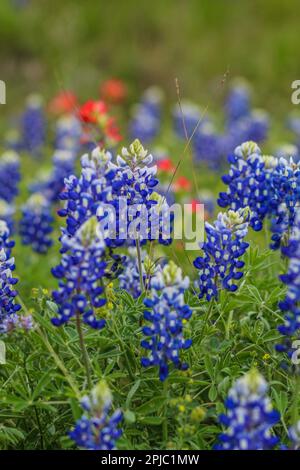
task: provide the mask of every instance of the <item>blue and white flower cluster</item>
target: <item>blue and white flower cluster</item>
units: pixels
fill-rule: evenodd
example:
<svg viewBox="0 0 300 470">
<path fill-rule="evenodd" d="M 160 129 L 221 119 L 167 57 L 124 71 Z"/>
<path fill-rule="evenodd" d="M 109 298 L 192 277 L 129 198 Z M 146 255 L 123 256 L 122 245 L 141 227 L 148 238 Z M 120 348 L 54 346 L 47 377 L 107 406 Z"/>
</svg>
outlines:
<svg viewBox="0 0 300 470">
<path fill-rule="evenodd" d="M 112 398 L 110 390 L 105 382 L 101 381 L 92 391 L 90 396 L 83 397 L 81 404 L 85 414 L 77 421 L 74 429 L 69 434 L 70 438 L 75 442 L 78 447 L 90 450 L 111 450 L 116 449 L 116 443 L 122 434 L 122 430 L 118 428 L 123 416 L 120 410 L 114 411 L 112 415 L 109 415 L 112 405 Z"/>
<path fill-rule="evenodd" d="M 29 189 L 32 194 L 26 203 L 22 208 L 22 218 L 20 224 L 20 233 L 23 244 L 32 246 L 33 251 L 45 254 L 52 244 L 52 240 L 48 237 L 53 230 L 53 226 L 54 219 L 52 214 L 54 205 L 59 201 L 60 194 L 65 190 L 65 179 L 74 173 L 75 165 L 76 153 L 79 147 L 79 141 L 80 135 L 78 126 L 80 126 L 76 118 L 68 117 L 61 118 L 57 125 L 57 132 L 55 144 L 56 148 L 52 158 L 52 171 L 45 173 L 41 173 L 39 178 L 30 185 Z"/>
<path fill-rule="evenodd" d="M 171 236 L 163 236 L 162 230 L 168 223 L 171 224 L 171 219 L 167 220 L 168 216 L 167 203 L 164 198 L 153 191 L 159 182 L 156 176 L 157 169 L 156 165 L 150 166 L 153 160 L 152 156 L 142 145 L 137 138 L 127 149 L 123 147 L 121 156 L 118 156 L 116 164 L 110 162 L 109 167 L 115 172 L 112 184 L 112 190 L 111 199 L 120 213 L 119 201 L 124 201 L 128 207 L 124 229 L 131 240 L 139 238 L 144 244 L 147 240 L 158 239 L 159 243 L 167 245 L 171 242 Z M 123 222 L 120 218 L 119 223 Z"/>
<path fill-rule="evenodd" d="M 179 138 L 186 138 L 186 132 L 189 139 L 192 135 L 192 145 L 196 162 L 205 164 L 214 170 L 221 170 L 224 166 L 226 157 L 233 152 L 234 148 L 244 141 L 252 140 L 258 143 L 264 141 L 267 137 L 269 126 L 269 117 L 263 110 L 251 108 L 249 87 L 245 83 L 237 82 L 232 87 L 227 98 L 225 105 L 225 129 L 220 132 L 217 125 L 212 118 L 208 117 L 206 111 L 202 111 L 197 106 L 190 103 L 182 103 L 181 108 L 177 105 L 173 113 L 174 125 L 175 131 Z M 183 116 L 185 124 L 183 124 Z"/>
<path fill-rule="evenodd" d="M 30 154 L 34 156 L 40 156 L 45 142 L 46 136 L 46 122 L 41 97 L 38 95 L 32 95 L 28 97 L 27 104 L 26 108 L 22 116 L 21 123 L 22 136 L 21 137 L 21 145 L 22 149 L 26 151 Z"/>
<path fill-rule="evenodd" d="M 14 150 L 10 150 L 3 153 L 0 159 L 0 219 L 6 221 L 9 227 L 10 232 L 13 232 L 15 209 L 15 204 L 14 206 L 15 199 L 19 192 L 20 174 L 20 157 Z"/>
<path fill-rule="evenodd" d="M 133 116 L 129 126 L 129 133 L 132 138 L 137 138 L 142 141 L 147 143 L 152 141 L 157 135 L 160 129 L 161 123 L 161 108 L 163 97 L 161 90 L 155 87 L 150 87 L 143 95 L 140 103 L 135 106 L 133 110 Z"/>
<path fill-rule="evenodd" d="M 235 212 L 230 210 L 226 213 L 219 213 L 217 219 L 213 226 L 206 221 L 205 228 L 207 239 L 200 247 L 203 252 L 203 256 L 197 257 L 194 261 L 194 265 L 199 271 L 199 277 L 196 283 L 200 290 L 199 295 L 201 299 L 204 295 L 209 302 L 212 298 L 218 298 L 220 289 L 226 289 L 232 292 L 237 290 L 237 286 L 236 281 L 240 279 L 244 275 L 241 270 L 244 266 L 244 261 L 240 259 L 246 251 L 249 245 L 244 239 L 248 231 L 248 225 L 249 211 L 241 209 Z"/>
<path fill-rule="evenodd" d="M 244 143 L 235 149 L 234 154 L 229 156 L 228 160 L 231 165 L 229 173 L 222 178 L 224 183 L 228 185 L 227 192 L 220 192 L 218 202 L 221 207 L 229 207 L 234 210 L 241 208 L 249 207 L 251 211 L 250 224 L 253 229 L 258 231 L 262 229 L 265 218 L 271 219 L 272 239 L 271 248 L 275 249 L 279 248 L 283 238 L 293 225 L 295 219 L 296 209 L 300 201 L 300 165 L 294 163 L 292 159 L 288 161 L 283 158 L 279 159 L 275 157 L 262 155 L 258 145 L 250 141 Z"/>
<path fill-rule="evenodd" d="M 61 117 L 57 120 L 55 132 L 55 138 L 54 145 L 56 150 L 67 150 L 71 152 L 76 155 L 80 148 L 80 140 L 82 132 L 82 127 L 80 121 L 74 116 L 66 115 Z"/>
<path fill-rule="evenodd" d="M 19 192 L 20 172 L 20 157 L 16 152 L 12 151 L 7 151 L 2 154 L 0 161 L 0 198 L 8 203 L 13 203 L 15 199 Z"/>
<path fill-rule="evenodd" d="M 72 237 L 67 234 L 62 235 L 61 239 L 62 249 L 62 258 L 60 264 L 52 269 L 52 273 L 59 281 L 59 289 L 53 292 L 53 298 L 58 306 L 58 317 L 53 318 L 52 322 L 56 327 L 66 323 L 73 317 L 77 318 L 82 316 L 83 322 L 95 329 L 102 329 L 105 325 L 105 320 L 97 317 L 98 310 L 105 305 L 106 301 L 103 295 L 104 290 L 102 281 L 105 275 L 106 262 L 105 261 L 105 243 L 102 237 L 102 233 L 98 229 L 98 222 L 96 216 L 93 216 L 80 226 Z"/>
<path fill-rule="evenodd" d="M 75 167 L 75 159 L 76 155 L 73 151 L 67 150 L 56 150 L 53 155 L 52 160 L 52 169 L 50 173 L 42 174 L 42 178 L 36 182 L 30 185 L 30 191 L 33 193 L 42 193 L 49 203 L 53 204 L 57 203 L 60 199 L 59 197 L 65 187 L 65 179 L 74 173 Z"/>
<path fill-rule="evenodd" d="M 236 81 L 231 88 L 227 96 L 225 104 L 225 112 L 228 123 L 233 123 L 237 121 L 242 118 L 244 118 L 249 115 L 251 109 L 250 94 L 250 88 L 245 82 L 241 81 Z"/>
<path fill-rule="evenodd" d="M 33 325 L 31 316 L 21 316 L 16 313 L 22 308 L 16 300 L 18 293 L 14 286 L 18 283 L 18 279 L 12 275 L 15 268 L 15 262 L 13 257 L 11 257 L 11 251 L 15 243 L 10 238 L 10 234 L 8 226 L 4 221 L 0 220 L 0 333 L 8 333 L 16 329 L 22 329 L 26 331 L 32 328 Z"/>
<path fill-rule="evenodd" d="M 21 209 L 22 213 L 22 217 L 20 221 L 19 230 L 23 245 L 30 245 L 34 251 L 41 254 L 45 254 L 52 245 L 52 241 L 49 235 L 50 235 L 53 230 L 52 224 L 53 222 L 53 218 L 51 214 L 51 207 L 48 201 L 42 193 L 34 193 L 22 207 Z"/>
<path fill-rule="evenodd" d="M 67 231 L 70 235 L 74 235 L 77 229 L 87 220 L 92 216 L 97 214 L 97 212 L 102 203 L 111 203 L 112 198 L 111 183 L 116 173 L 108 168 L 108 162 L 112 159 L 112 155 L 108 152 L 96 148 L 89 154 L 84 154 L 81 158 L 81 173 L 79 177 L 72 175 L 65 179 L 65 191 L 60 194 L 60 198 L 64 202 L 64 208 L 59 210 L 58 213 L 61 217 L 66 217 Z"/>
<path fill-rule="evenodd" d="M 271 401 L 267 395 L 268 389 L 268 385 L 265 379 L 256 371 L 254 370 L 237 380 L 229 392 L 225 405 L 227 409 L 227 413 L 220 416 L 220 423 L 226 427 L 226 431 L 219 436 L 219 442 L 215 447 L 216 450 L 269 450 L 274 448 L 279 440 L 277 436 L 272 433 L 272 427 L 280 420 L 280 414 L 272 408 Z"/>
<path fill-rule="evenodd" d="M 299 306 L 300 296 L 300 214 L 298 209 L 296 220 L 288 245 L 282 248 L 282 253 L 289 258 L 289 267 L 287 273 L 280 276 L 281 281 L 287 286 L 287 289 L 285 297 L 279 304 L 280 309 L 285 313 L 284 320 L 284 324 L 280 325 L 278 329 L 282 336 L 282 341 L 276 345 L 276 351 L 287 354 L 288 362 L 283 362 L 283 366 L 295 372 L 299 372 L 296 362 L 292 360 L 295 349 L 293 346 L 293 342 L 300 339 L 300 310 Z"/>
<path fill-rule="evenodd" d="M 156 272 L 150 280 L 150 296 L 144 302 L 146 309 L 144 312 L 144 319 L 151 325 L 143 327 L 143 334 L 147 337 L 141 343 L 142 347 L 149 351 L 149 355 L 142 358 L 141 362 L 143 367 L 156 366 L 159 368 L 159 375 L 161 382 L 167 379 L 169 372 L 169 365 L 173 364 L 177 369 L 184 370 L 188 369 L 188 364 L 182 361 L 180 357 L 181 351 L 190 347 L 192 343 L 191 339 L 185 339 L 183 331 L 185 322 L 191 317 L 192 312 L 189 306 L 184 303 L 184 292 L 189 286 L 189 278 L 182 275 L 182 270 L 171 261 Z"/>
</svg>

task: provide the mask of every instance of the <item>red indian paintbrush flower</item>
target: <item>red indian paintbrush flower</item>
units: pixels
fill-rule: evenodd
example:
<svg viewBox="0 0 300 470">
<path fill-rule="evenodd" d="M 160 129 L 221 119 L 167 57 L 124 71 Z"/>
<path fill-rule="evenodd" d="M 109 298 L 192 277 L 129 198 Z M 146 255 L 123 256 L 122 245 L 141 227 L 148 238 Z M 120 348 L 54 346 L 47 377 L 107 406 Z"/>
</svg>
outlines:
<svg viewBox="0 0 300 470">
<path fill-rule="evenodd" d="M 126 99 L 127 95 L 127 90 L 126 86 L 123 81 L 122 81 L 118 79 L 109 79 L 104 82 L 100 87 L 100 94 L 103 99 L 111 103 L 120 103 L 124 101 Z"/>
<path fill-rule="evenodd" d="M 49 103 L 48 108 L 50 112 L 57 115 L 62 114 L 74 113 L 75 110 L 77 106 L 77 98 L 75 94 L 74 94 L 70 91 L 63 91 L 52 98 L 52 99 Z"/>
</svg>

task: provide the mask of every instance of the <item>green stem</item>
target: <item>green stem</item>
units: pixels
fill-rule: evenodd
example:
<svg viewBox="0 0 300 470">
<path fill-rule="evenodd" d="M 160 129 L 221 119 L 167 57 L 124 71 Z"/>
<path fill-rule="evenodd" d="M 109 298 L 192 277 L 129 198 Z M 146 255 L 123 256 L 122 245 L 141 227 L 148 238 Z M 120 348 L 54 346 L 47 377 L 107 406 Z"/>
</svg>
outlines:
<svg viewBox="0 0 300 470">
<path fill-rule="evenodd" d="M 135 380 L 134 374 L 133 374 L 129 360 L 127 356 L 127 345 L 119 335 L 117 329 L 117 327 L 116 329 L 113 322 L 112 324 L 112 330 L 119 343 L 120 347 L 123 352 L 125 360 L 127 370 L 131 380 L 134 382 Z"/>
<path fill-rule="evenodd" d="M 143 274 L 142 269 L 141 251 L 140 242 L 140 241 L 137 235 L 136 242 L 136 246 L 138 263 L 139 275 L 141 291 L 142 294 L 144 290 Z"/>
<path fill-rule="evenodd" d="M 209 307 L 206 312 L 204 320 L 204 324 L 202 330 L 202 331 L 199 342 L 201 344 L 203 340 L 207 323 L 208 322 L 213 308 L 213 304 L 214 300 L 212 299 L 211 298 L 209 305 Z"/>
<path fill-rule="evenodd" d="M 82 328 L 80 314 L 78 310 L 76 312 L 76 325 L 79 338 L 81 352 L 84 365 L 86 372 L 87 381 L 89 389 L 93 388 L 92 387 L 91 375 L 90 370 L 90 363 L 88 353 L 85 345 Z"/>
<path fill-rule="evenodd" d="M 164 383 L 163 386 L 163 394 L 166 399 L 165 404 L 163 410 L 163 417 L 164 417 L 162 425 L 162 434 L 164 443 L 167 444 L 168 440 L 168 422 L 167 415 L 168 405 L 169 391 L 168 382 L 168 378 L 167 378 Z"/>
<path fill-rule="evenodd" d="M 300 385 L 300 377 L 296 376 L 294 379 L 294 390 L 291 408 L 291 419 L 292 425 L 294 425 L 298 422 L 299 418 L 299 409 L 298 405 L 299 401 Z"/>
<path fill-rule="evenodd" d="M 45 337 L 43 333 L 39 327 L 37 327 L 36 330 L 39 335 L 43 341 L 48 350 L 52 356 L 56 364 L 60 370 L 61 370 L 73 391 L 77 398 L 81 397 L 80 396 L 80 393 L 77 387 L 69 373 L 57 354 L 56 353 L 46 337 Z"/>
</svg>

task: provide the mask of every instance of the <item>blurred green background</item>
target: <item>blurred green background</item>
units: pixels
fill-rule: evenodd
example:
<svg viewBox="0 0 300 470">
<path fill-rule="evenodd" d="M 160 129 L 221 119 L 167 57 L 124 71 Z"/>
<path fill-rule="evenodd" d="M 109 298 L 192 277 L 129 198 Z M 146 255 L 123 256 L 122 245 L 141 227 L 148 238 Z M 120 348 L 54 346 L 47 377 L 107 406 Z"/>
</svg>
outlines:
<svg viewBox="0 0 300 470">
<path fill-rule="evenodd" d="M 123 78 L 129 85 L 132 100 L 148 85 L 156 84 L 162 86 L 170 100 L 176 100 L 174 78 L 179 77 L 182 95 L 205 105 L 209 104 L 211 111 L 218 108 L 227 85 L 221 85 L 223 75 L 227 72 L 227 83 L 231 77 L 244 76 L 254 86 L 254 104 L 281 116 L 292 107 L 290 100 L 292 81 L 300 77 L 298 53 L 300 0 L 109 0 L 0 0 L 0 78 L 7 82 L 7 98 L 10 109 L 29 92 L 40 91 L 48 96 L 58 91 L 62 87 L 73 88 L 83 99 L 96 94 L 100 80 L 114 76 Z M 6 112 L 3 106 L 0 113 Z"/>
</svg>

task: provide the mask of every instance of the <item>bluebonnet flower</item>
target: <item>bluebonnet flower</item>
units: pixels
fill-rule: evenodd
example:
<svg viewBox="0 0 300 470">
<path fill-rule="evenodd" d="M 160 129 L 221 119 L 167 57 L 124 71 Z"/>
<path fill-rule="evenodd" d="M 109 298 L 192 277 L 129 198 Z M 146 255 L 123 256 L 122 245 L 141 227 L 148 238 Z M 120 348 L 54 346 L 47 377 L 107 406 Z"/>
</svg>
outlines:
<svg viewBox="0 0 300 470">
<path fill-rule="evenodd" d="M 105 250 L 106 246 L 102 236 L 102 231 L 98 229 L 98 222 L 96 216 L 93 216 L 81 225 L 74 236 L 70 236 L 66 233 L 62 235 L 61 239 L 62 247 L 62 258 L 60 264 L 52 269 L 52 273 L 59 281 L 59 289 L 53 292 L 53 298 L 58 306 L 58 317 L 52 319 L 52 323 L 57 326 L 67 323 L 71 318 L 78 315 L 82 316 L 84 323 L 95 329 L 102 329 L 105 325 L 105 319 L 97 319 L 97 314 L 105 304 L 106 300 L 103 296 L 104 289 L 102 283 L 105 273 L 106 264 L 105 259 Z"/>
<path fill-rule="evenodd" d="M 293 132 L 295 136 L 295 140 L 294 142 L 300 152 L 300 116 L 297 112 L 297 114 L 291 113 L 287 120 L 287 127 Z"/>
<path fill-rule="evenodd" d="M 66 217 L 67 231 L 70 235 L 74 235 L 77 229 L 87 220 L 92 216 L 97 214 L 97 210 L 102 203 L 111 202 L 111 183 L 115 175 L 115 171 L 107 167 L 112 157 L 111 153 L 96 148 L 89 154 L 84 154 L 81 158 L 81 172 L 80 177 L 72 175 L 64 180 L 65 189 L 59 197 L 65 204 L 64 208 L 59 210 L 58 213 L 61 217 Z"/>
<path fill-rule="evenodd" d="M 31 95 L 27 101 L 27 105 L 22 117 L 21 128 L 22 126 L 22 145 L 24 149 L 31 154 L 35 156 L 39 156 L 41 152 L 43 146 L 45 142 L 46 134 L 46 125 L 44 113 L 42 105 L 42 99 L 37 95 Z"/>
<path fill-rule="evenodd" d="M 155 273 L 150 282 L 151 297 L 144 301 L 146 309 L 144 312 L 144 319 L 152 325 L 143 327 L 143 334 L 148 338 L 141 342 L 141 346 L 149 351 L 149 355 L 142 358 L 141 363 L 143 367 L 158 366 L 160 380 L 163 381 L 168 377 L 169 371 L 169 364 L 173 363 L 177 369 L 184 370 L 188 369 L 188 364 L 181 361 L 180 356 L 181 350 L 189 348 L 192 342 L 190 339 L 185 339 L 183 333 L 184 324 L 191 316 L 192 312 L 188 305 L 184 304 L 184 292 L 189 286 L 189 278 L 182 275 L 182 270 L 171 261 Z"/>
<path fill-rule="evenodd" d="M 122 413 L 118 408 L 111 416 L 109 415 L 112 405 L 112 398 L 110 390 L 104 381 L 101 381 L 92 391 L 90 396 L 83 397 L 81 404 L 85 414 L 77 421 L 74 429 L 69 434 L 70 437 L 79 447 L 90 450 L 112 450 L 116 448 L 116 442 L 122 434 L 122 430 L 118 427 L 123 417 Z"/>
<path fill-rule="evenodd" d="M 290 427 L 288 435 L 289 435 L 289 438 L 292 444 L 292 449 L 295 450 L 299 450 L 300 446 L 300 420 Z"/>
<path fill-rule="evenodd" d="M 129 253 L 125 258 L 123 265 L 123 269 L 122 273 L 118 276 L 120 288 L 126 290 L 133 298 L 137 298 L 142 294 L 141 285 L 139 271 L 138 262 L 135 249 L 131 247 L 128 249 Z M 144 283 L 146 279 L 146 274 L 144 268 L 144 261 L 146 257 L 146 251 L 141 250 L 141 256 L 143 273 L 142 273 Z"/>
<path fill-rule="evenodd" d="M 172 217 L 168 210 L 168 205 L 165 199 L 153 190 L 158 183 L 156 176 L 157 166 L 151 166 L 153 158 L 143 146 L 137 138 L 128 148 L 123 148 L 121 155 L 117 156 L 116 164 L 109 162 L 109 166 L 115 173 L 112 183 L 112 189 L 111 200 L 118 210 L 118 218 L 121 225 L 120 230 L 124 231 L 134 243 L 138 237 L 143 244 L 148 240 L 157 239 L 159 243 L 167 245 L 171 242 L 171 236 L 167 231 L 171 233 Z M 119 204 L 125 202 L 129 209 L 124 216 L 121 210 Z M 170 230 L 166 230 L 168 226 Z"/>
<path fill-rule="evenodd" d="M 8 150 L 12 150 L 16 152 L 20 152 L 23 149 L 19 130 L 17 129 L 11 128 L 13 129 L 8 130 L 5 135 L 4 138 L 4 147 Z"/>
<path fill-rule="evenodd" d="M 75 155 L 72 151 L 68 150 L 55 150 L 52 160 L 53 164 L 52 172 L 48 173 L 42 173 L 41 178 L 36 182 L 30 186 L 31 192 L 37 192 L 42 193 L 45 197 L 50 203 L 54 203 L 58 201 L 61 193 L 65 187 L 65 179 L 74 173 L 75 161 Z"/>
<path fill-rule="evenodd" d="M 200 246 L 203 252 L 203 256 L 197 257 L 194 261 L 194 265 L 199 271 L 199 277 L 197 283 L 200 291 L 199 298 L 205 297 L 209 302 L 213 297 L 218 298 L 219 289 L 225 289 L 233 292 L 237 290 L 237 286 L 236 281 L 240 279 L 243 275 L 242 269 L 245 263 L 241 260 L 249 245 L 244 239 L 247 234 L 248 228 L 248 210 L 242 210 L 235 211 L 230 210 L 226 213 L 219 213 L 218 218 L 213 225 L 205 222 L 205 229 L 207 240 Z"/>
<path fill-rule="evenodd" d="M 289 162 L 284 159 L 280 159 L 272 175 L 272 181 L 274 197 L 272 211 L 271 229 L 273 234 L 271 248 L 275 249 L 279 248 L 282 240 L 287 235 L 294 225 L 297 208 L 300 202 L 300 163 L 295 164 L 291 158 Z"/>
<path fill-rule="evenodd" d="M 12 234 L 14 229 L 14 223 L 15 207 L 11 204 L 7 203 L 4 199 L 0 199 L 0 220 L 5 221 L 8 227 L 10 234 Z"/>
<path fill-rule="evenodd" d="M 145 108 L 147 112 L 158 119 L 159 119 L 161 115 L 162 105 L 164 98 L 164 94 L 162 90 L 158 87 L 156 86 L 151 86 L 145 90 L 141 98 L 141 105 Z"/>
<path fill-rule="evenodd" d="M 242 81 L 238 81 L 232 85 L 231 89 L 227 97 L 225 105 L 225 111 L 228 122 L 232 123 L 246 116 L 250 113 L 250 90 L 248 85 Z"/>
<path fill-rule="evenodd" d="M 163 97 L 161 91 L 155 87 L 151 87 L 143 94 L 141 102 L 133 108 L 133 115 L 129 127 L 129 133 L 132 138 L 137 138 L 144 142 L 149 142 L 155 138 L 160 130 L 161 120 L 161 105 Z"/>
<path fill-rule="evenodd" d="M 119 276 L 118 276 L 120 288 L 126 290 L 133 298 L 137 298 L 142 294 L 140 279 L 139 270 L 136 252 L 135 248 L 129 246 L 128 251 L 128 256 L 124 257 L 122 264 L 123 270 Z M 160 264 L 153 262 L 148 256 L 146 250 L 141 250 L 141 258 L 142 270 L 143 284 L 145 289 L 148 289 L 151 279 L 160 268 Z"/>
<path fill-rule="evenodd" d="M 268 385 L 264 378 L 256 371 L 254 370 L 237 380 L 229 392 L 225 405 L 227 409 L 227 413 L 220 416 L 220 423 L 226 427 L 226 431 L 219 436 L 219 442 L 215 447 L 216 450 L 269 450 L 274 448 L 279 440 L 276 436 L 272 434 L 272 427 L 280 420 L 280 414 L 272 408 L 271 401 L 267 395 L 268 389 Z"/>
<path fill-rule="evenodd" d="M 297 364 L 292 361 L 293 354 L 295 350 L 293 347 L 293 342 L 300 339 L 300 311 L 299 307 L 300 295 L 300 213 L 298 211 L 292 233 L 288 245 L 282 247 L 282 253 L 290 259 L 289 264 L 288 272 L 280 276 L 280 280 L 287 286 L 287 291 L 284 299 L 279 304 L 280 309 L 285 313 L 284 319 L 284 323 L 277 328 L 283 337 L 280 343 L 276 345 L 276 350 L 287 355 L 288 362 L 283 362 L 282 365 L 292 371 L 299 372 Z"/>
<path fill-rule="evenodd" d="M 228 160 L 231 166 L 228 174 L 222 177 L 223 182 L 228 185 L 227 192 L 222 192 L 219 194 L 218 203 L 221 207 L 229 207 L 234 210 L 247 207 L 251 209 L 250 225 L 253 229 L 258 231 L 262 229 L 264 219 L 270 211 L 271 203 L 274 198 L 272 183 L 272 174 L 279 161 L 273 156 L 262 156 L 260 149 L 254 142 L 249 141 L 244 143 L 236 148 L 233 155 L 228 156 Z"/>
<path fill-rule="evenodd" d="M 285 143 L 276 148 L 276 150 L 274 154 L 278 159 L 284 158 L 288 161 L 292 158 L 294 162 L 298 163 L 300 156 L 298 147 L 295 145 L 287 143 Z"/>
<path fill-rule="evenodd" d="M 226 150 L 223 149 L 223 144 L 224 142 L 222 138 L 216 131 L 213 125 L 209 122 L 208 122 L 201 125 L 197 130 L 193 139 L 193 147 L 196 163 L 206 163 L 208 167 L 218 171 L 223 165 L 223 161 Z"/>
<path fill-rule="evenodd" d="M 9 203 L 13 202 L 19 191 L 20 173 L 20 160 L 19 155 L 15 152 L 11 150 L 3 153 L 0 159 L 0 199 L 3 199 Z"/>
<path fill-rule="evenodd" d="M 51 247 L 52 241 L 49 236 L 53 230 L 53 218 L 51 214 L 51 208 L 46 198 L 40 193 L 35 193 L 29 197 L 28 201 L 22 207 L 22 217 L 20 221 L 19 230 L 23 245 L 30 245 L 35 252 L 43 254 Z"/>
<path fill-rule="evenodd" d="M 247 142 L 235 149 L 235 153 L 228 158 L 231 165 L 229 173 L 223 177 L 224 183 L 228 185 L 227 192 L 220 193 L 218 202 L 221 207 L 230 207 L 234 209 L 248 206 L 251 210 L 250 225 L 255 230 L 261 230 L 266 217 L 271 220 L 272 239 L 271 248 L 276 250 L 281 245 L 282 241 L 291 229 L 294 223 L 296 210 L 300 201 L 300 164 L 295 164 L 291 158 L 289 162 L 283 158 L 279 159 L 273 156 L 262 155 L 256 144 Z"/>
<path fill-rule="evenodd" d="M 172 114 L 173 120 L 173 127 L 176 134 L 179 138 L 184 140 L 191 137 L 194 132 L 198 132 L 194 129 L 201 129 L 203 125 L 209 123 L 208 118 L 204 116 L 202 110 L 195 104 L 187 101 L 181 103 L 181 108 L 177 103 L 173 108 Z M 183 119 L 184 119 L 185 128 L 183 124 Z M 185 129 L 187 133 L 187 137 L 186 136 Z"/>
<path fill-rule="evenodd" d="M 268 135 L 269 127 L 269 117 L 267 113 L 263 110 L 259 109 L 254 109 L 251 113 L 248 118 L 245 119 L 245 128 L 243 137 L 242 141 L 254 141 L 260 143 L 266 140 Z"/>
<path fill-rule="evenodd" d="M 14 286 L 18 283 L 18 279 L 12 275 L 15 268 L 15 264 L 14 259 L 11 255 L 11 250 L 15 244 L 10 238 L 10 234 L 8 226 L 4 221 L 0 220 L 0 333 L 8 333 L 16 329 L 22 329 L 27 330 L 31 329 L 33 325 L 31 316 L 21 316 L 16 313 L 21 309 L 21 307 L 16 300 L 18 293 Z"/>
<path fill-rule="evenodd" d="M 213 216 L 215 208 L 216 202 L 214 196 L 212 192 L 207 190 L 201 190 L 198 194 L 199 202 L 205 205 L 204 206 L 205 213 L 208 218 Z"/>
<path fill-rule="evenodd" d="M 59 119 L 56 124 L 55 136 L 55 140 L 54 145 L 57 150 L 68 150 L 76 154 L 80 147 L 80 140 L 82 132 L 82 127 L 79 120 L 74 116 L 64 116 Z"/>
<path fill-rule="evenodd" d="M 149 112 L 145 106 L 138 104 L 133 109 L 133 116 L 130 122 L 129 133 L 132 138 L 136 137 L 145 142 L 149 142 L 153 140 L 157 135 L 159 131 L 160 126 L 160 122 L 159 118 Z"/>
</svg>

